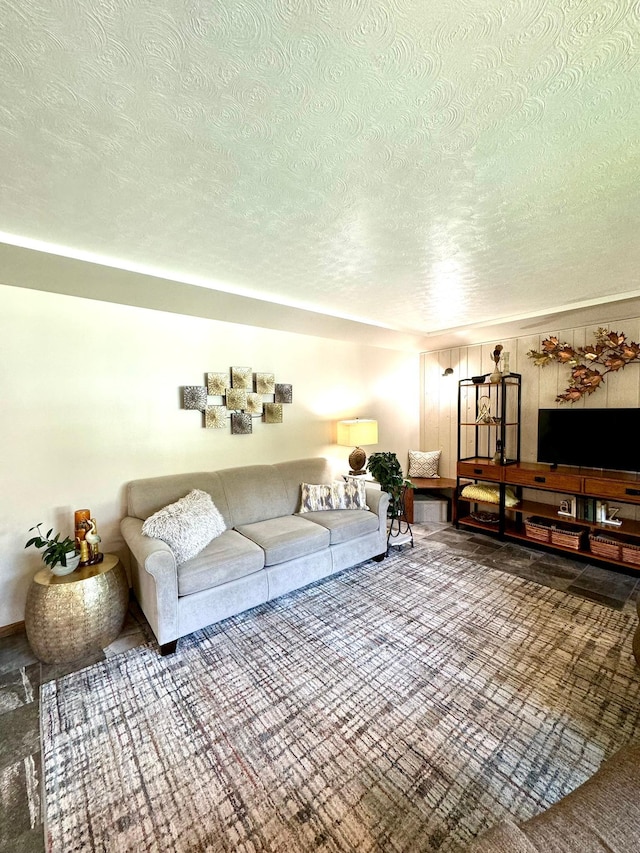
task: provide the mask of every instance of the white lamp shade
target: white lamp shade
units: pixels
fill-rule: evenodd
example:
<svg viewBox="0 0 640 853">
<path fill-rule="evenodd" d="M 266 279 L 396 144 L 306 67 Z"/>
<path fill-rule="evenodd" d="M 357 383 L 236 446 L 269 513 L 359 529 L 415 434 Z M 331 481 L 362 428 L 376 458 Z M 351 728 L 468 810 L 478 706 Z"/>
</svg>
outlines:
<svg viewBox="0 0 640 853">
<path fill-rule="evenodd" d="M 337 444 L 343 446 L 349 446 L 353 447 L 374 444 L 378 444 L 378 422 L 373 419 L 353 419 L 347 420 L 339 421 L 337 425 Z"/>
</svg>

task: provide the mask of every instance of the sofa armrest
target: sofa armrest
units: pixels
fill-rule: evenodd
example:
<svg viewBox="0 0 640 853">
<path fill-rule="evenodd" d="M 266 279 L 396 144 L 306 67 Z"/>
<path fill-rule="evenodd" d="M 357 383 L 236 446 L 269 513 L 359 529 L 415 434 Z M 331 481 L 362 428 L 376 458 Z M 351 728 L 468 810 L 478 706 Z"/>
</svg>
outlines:
<svg viewBox="0 0 640 853">
<path fill-rule="evenodd" d="M 378 515 L 381 520 L 381 526 L 385 531 L 386 537 L 386 525 L 387 511 L 389 504 L 389 494 L 376 488 L 366 488 L 366 496 L 367 504 L 372 512 Z"/>
<path fill-rule="evenodd" d="M 477 839 L 469 848 L 469 853 L 538 853 L 542 851 L 574 851 L 588 853 L 636 853 L 638 849 L 638 828 L 640 824 L 640 742 L 622 747 L 615 755 L 605 762 L 591 778 L 544 811 L 524 822 L 520 829 L 510 821 L 502 822 Z"/>
<path fill-rule="evenodd" d="M 518 826 L 509 820 L 505 820 L 490 829 L 474 841 L 469 848 L 469 853 L 539 853 L 539 849 L 532 844 Z"/>
<path fill-rule="evenodd" d="M 125 517 L 121 523 L 121 531 L 132 556 L 132 583 L 136 597 L 160 644 L 166 644 L 178 638 L 178 590 L 177 569 L 175 557 L 168 545 L 162 541 L 142 534 L 142 520 L 134 517 Z"/>
</svg>

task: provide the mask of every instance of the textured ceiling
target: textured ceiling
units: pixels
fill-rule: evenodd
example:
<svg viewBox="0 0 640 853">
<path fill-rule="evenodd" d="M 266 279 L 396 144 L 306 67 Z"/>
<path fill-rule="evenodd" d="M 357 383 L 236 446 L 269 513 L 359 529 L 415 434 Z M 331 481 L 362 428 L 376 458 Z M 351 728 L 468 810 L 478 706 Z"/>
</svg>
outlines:
<svg viewBox="0 0 640 853">
<path fill-rule="evenodd" d="M 0 0 L 0 228 L 4 233 L 99 255 L 126 266 L 145 266 L 166 277 L 421 334 L 635 296 L 639 293 L 640 3 L 632 0 L 187 0 Z"/>
</svg>

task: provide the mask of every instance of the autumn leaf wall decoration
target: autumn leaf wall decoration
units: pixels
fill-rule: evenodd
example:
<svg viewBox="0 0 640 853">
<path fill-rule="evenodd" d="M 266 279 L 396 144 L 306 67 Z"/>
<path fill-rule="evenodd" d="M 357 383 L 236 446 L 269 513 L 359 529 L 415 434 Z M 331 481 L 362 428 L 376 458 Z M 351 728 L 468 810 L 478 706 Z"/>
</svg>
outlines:
<svg viewBox="0 0 640 853">
<path fill-rule="evenodd" d="M 571 377 L 568 388 L 556 397 L 557 402 L 574 402 L 595 392 L 604 381 L 604 375 L 619 370 L 632 362 L 640 362 L 640 345 L 628 341 L 623 333 L 613 332 L 601 327 L 594 333 L 596 341 L 594 345 L 574 348 L 566 343 L 560 343 L 557 337 L 551 337 L 542 341 L 542 352 L 531 350 L 526 354 L 534 360 L 536 366 L 543 367 L 553 361 L 571 366 Z M 601 365 L 605 370 L 599 371 L 594 365 Z"/>
</svg>

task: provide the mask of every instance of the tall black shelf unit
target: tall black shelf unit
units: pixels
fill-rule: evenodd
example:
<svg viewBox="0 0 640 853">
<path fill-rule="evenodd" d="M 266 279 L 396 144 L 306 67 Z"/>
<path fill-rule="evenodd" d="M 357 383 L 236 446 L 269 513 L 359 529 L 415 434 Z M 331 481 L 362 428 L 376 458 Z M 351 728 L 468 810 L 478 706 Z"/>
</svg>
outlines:
<svg viewBox="0 0 640 853">
<path fill-rule="evenodd" d="M 490 379 L 488 375 L 471 379 L 461 379 L 458 384 L 458 461 L 474 460 L 491 461 L 503 465 L 520 461 L 521 379 L 521 374 L 510 373 L 497 379 Z"/>
<path fill-rule="evenodd" d="M 506 375 L 491 374 L 460 380 L 458 384 L 458 453 L 457 474 L 453 516 L 457 527 L 460 523 L 504 536 L 505 530 L 505 487 L 503 474 L 505 467 L 519 462 L 521 442 L 521 374 L 510 373 Z M 493 487 L 496 497 L 494 513 L 491 505 L 485 506 L 479 513 L 481 502 L 472 502 L 475 511 L 460 519 L 459 498 L 463 483 L 476 482 L 484 482 Z M 496 517 L 494 522 L 485 520 L 492 515 Z"/>
</svg>

